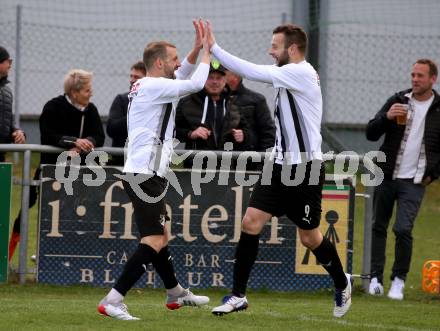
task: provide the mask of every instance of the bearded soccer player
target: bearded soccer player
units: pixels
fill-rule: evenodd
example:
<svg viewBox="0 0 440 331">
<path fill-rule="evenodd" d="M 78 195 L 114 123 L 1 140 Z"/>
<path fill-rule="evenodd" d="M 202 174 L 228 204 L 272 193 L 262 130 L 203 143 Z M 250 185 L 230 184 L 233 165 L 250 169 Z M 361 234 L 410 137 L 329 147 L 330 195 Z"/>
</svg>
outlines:
<svg viewBox="0 0 440 331">
<path fill-rule="evenodd" d="M 180 65 L 175 45 L 162 41 L 148 44 L 144 51 L 143 59 L 147 72 L 146 77 L 140 80 L 134 85 L 130 94 L 131 101 L 128 112 L 128 154 L 123 170 L 125 174 L 124 188 L 133 204 L 135 221 L 141 237 L 138 248 L 128 260 L 120 277 L 105 298 L 99 303 L 98 310 L 100 314 L 123 320 L 134 320 L 139 319 L 130 315 L 123 300 L 127 293 L 143 275 L 149 263 L 151 262 L 167 288 L 167 309 L 177 309 L 184 305 L 199 306 L 209 303 L 209 298 L 205 296 L 196 296 L 188 289 L 184 289 L 177 281 L 168 248 L 168 234 L 169 219 L 166 215 L 164 195 L 167 187 L 166 175 L 168 171 L 171 156 L 175 123 L 175 107 L 180 98 L 199 91 L 204 87 L 209 71 L 210 53 L 202 22 L 193 21 L 196 31 L 195 47 Z M 191 77 L 187 79 L 194 68 L 199 52 L 203 47 L 203 53 L 201 62 Z M 144 179 L 141 183 L 138 178 Z"/>
<path fill-rule="evenodd" d="M 236 249 L 233 276 L 233 287 L 231 293 L 223 299 L 223 304 L 213 309 L 212 314 L 221 315 L 246 309 L 248 305 L 246 289 L 251 270 L 258 253 L 259 235 L 266 223 L 274 216 L 286 215 L 297 226 L 301 243 L 313 252 L 319 262 L 332 277 L 335 287 L 335 303 L 333 313 L 334 317 L 341 317 L 348 311 L 351 304 L 351 276 L 344 273 L 342 265 L 335 247 L 319 230 L 323 182 L 325 174 L 322 160 L 320 127 L 322 115 L 322 96 L 317 72 L 305 59 L 307 44 L 307 36 L 303 29 L 293 24 L 285 24 L 274 28 L 269 54 L 275 59 L 276 65 L 256 65 L 234 56 L 222 49 L 216 42 L 209 21 L 206 26 L 211 53 L 228 69 L 250 80 L 271 84 L 277 90 L 275 108 L 276 139 L 272 161 L 271 182 L 267 186 L 261 177 L 254 187 L 242 224 L 241 236 Z M 304 174 L 304 180 L 297 186 L 284 184 L 302 170 Z"/>
</svg>

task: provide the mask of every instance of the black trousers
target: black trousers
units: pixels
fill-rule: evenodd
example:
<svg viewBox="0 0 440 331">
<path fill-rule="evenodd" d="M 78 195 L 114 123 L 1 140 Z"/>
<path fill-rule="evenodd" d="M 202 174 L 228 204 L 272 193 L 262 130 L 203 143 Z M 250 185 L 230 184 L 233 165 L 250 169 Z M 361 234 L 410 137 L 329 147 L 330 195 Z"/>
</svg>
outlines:
<svg viewBox="0 0 440 331">
<path fill-rule="evenodd" d="M 392 216 L 395 202 L 397 202 L 396 219 L 392 228 L 396 238 L 394 263 L 393 263 L 391 279 L 397 276 L 401 279 L 405 280 L 410 267 L 412 253 L 413 241 L 412 232 L 417 214 L 419 210 L 425 191 L 425 187 L 420 184 L 414 184 L 412 179 L 403 179 L 389 180 L 385 179 L 382 184 L 375 188 L 373 203 L 373 219 L 372 242 L 371 271 L 371 277 L 377 277 L 382 283 L 384 270 L 387 234 L 387 230 Z"/>
<path fill-rule="evenodd" d="M 38 196 L 38 187 L 36 186 L 30 186 L 29 197 L 29 208 L 33 207 L 35 204 L 37 200 Z M 13 233 L 20 234 L 21 209 L 17 217 L 14 222 L 13 229 Z M 38 180 L 40 177 L 41 169 L 42 168 L 38 167 L 35 172 L 34 175 L 33 180 Z"/>
</svg>

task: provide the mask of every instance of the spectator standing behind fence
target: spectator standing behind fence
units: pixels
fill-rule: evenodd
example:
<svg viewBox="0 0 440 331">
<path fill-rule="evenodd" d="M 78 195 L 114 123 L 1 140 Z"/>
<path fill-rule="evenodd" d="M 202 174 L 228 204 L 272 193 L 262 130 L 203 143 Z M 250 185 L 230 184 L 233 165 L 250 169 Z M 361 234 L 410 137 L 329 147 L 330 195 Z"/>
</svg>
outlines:
<svg viewBox="0 0 440 331">
<path fill-rule="evenodd" d="M 261 94 L 251 90 L 245 87 L 242 81 L 242 77 L 229 70 L 225 70 L 227 87 L 230 91 L 230 100 L 229 104 L 231 109 L 236 109 L 239 111 L 240 115 L 244 117 L 249 127 L 249 135 L 248 150 L 261 151 L 265 151 L 269 148 L 273 147 L 275 143 L 275 125 L 266 101 L 265 97 Z"/>
<path fill-rule="evenodd" d="M 373 119 L 368 122 L 366 134 L 368 140 L 375 141 L 385 134 L 384 142 L 380 148 L 386 155 L 386 163 L 379 163 L 385 177 L 383 182 L 375 188 L 373 204 L 373 222 L 371 268 L 371 279 L 369 293 L 373 295 L 384 295 L 383 276 L 385 261 L 385 254 L 388 224 L 393 213 L 394 203 L 397 202 L 396 220 L 392 228 L 396 238 L 395 245 L 395 255 L 391 278 L 392 283 L 387 296 L 392 299 L 402 300 L 404 296 L 404 285 L 410 266 L 413 242 L 412 231 L 425 191 L 425 187 L 440 176 L 440 95 L 432 88 L 437 79 L 438 71 L 436 64 L 428 59 L 418 59 L 412 68 L 411 77 L 412 89 L 401 91 L 390 97 Z"/>
<path fill-rule="evenodd" d="M 47 102 L 44 107 L 39 120 L 40 130 L 41 144 L 65 148 L 67 150 L 71 151 L 72 155 L 77 153 L 81 156 L 83 164 L 86 155 L 96 147 L 103 146 L 105 137 L 101 120 L 96 107 L 90 100 L 92 93 L 92 73 L 78 69 L 73 69 L 68 72 L 64 79 L 64 90 L 65 94 L 54 98 Z M 16 246 L 20 239 L 20 225 L 21 211 L 15 220 L 9 246 L 9 260 L 11 260 L 15 250 Z M 58 155 L 51 153 L 41 153 L 40 164 L 56 164 Z M 29 208 L 33 206 L 37 199 L 37 191 L 35 186 L 31 186 L 30 191 Z M 40 175 L 40 167 L 37 167 L 33 180 L 39 179 Z"/>
<path fill-rule="evenodd" d="M 203 90 L 197 93 L 188 96 L 184 98 L 179 102 L 176 113 L 176 138 L 185 143 L 185 149 L 208 150 L 223 150 L 225 142 L 231 142 L 233 145 L 233 150 L 248 150 L 249 130 L 244 117 L 240 115 L 238 109 L 231 109 L 229 102 L 229 96 L 226 87 L 225 69 L 217 61 L 213 60 L 210 65 L 209 75 Z M 192 159 L 188 158 L 185 163 L 186 167 L 192 167 Z"/>
<path fill-rule="evenodd" d="M 0 143 L 11 143 L 20 144 L 25 142 L 25 136 L 23 131 L 14 126 L 13 115 L 12 111 L 13 97 L 12 91 L 8 85 L 8 75 L 12 65 L 12 60 L 8 52 L 5 48 L 0 46 Z M 0 162 L 5 162 L 5 154 L 0 152 Z"/>
<path fill-rule="evenodd" d="M 113 101 L 110 109 L 106 129 L 107 133 L 112 139 L 112 147 L 124 147 L 128 136 L 127 129 L 127 112 L 129 100 L 128 97 L 129 92 L 125 92 L 117 95 Z M 146 70 L 143 61 L 139 61 L 131 66 L 130 73 L 130 90 L 135 82 L 146 76 Z M 112 155 L 111 160 L 109 160 L 108 165 L 112 165 L 123 166 L 124 161 L 124 157 L 120 155 Z"/>
</svg>

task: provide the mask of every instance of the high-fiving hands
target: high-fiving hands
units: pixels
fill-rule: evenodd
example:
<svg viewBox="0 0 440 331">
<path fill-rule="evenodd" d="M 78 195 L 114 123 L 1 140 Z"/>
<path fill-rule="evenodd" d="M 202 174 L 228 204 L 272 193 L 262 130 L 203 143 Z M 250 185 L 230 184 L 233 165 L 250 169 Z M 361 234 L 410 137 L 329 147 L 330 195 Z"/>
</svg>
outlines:
<svg viewBox="0 0 440 331">
<path fill-rule="evenodd" d="M 215 43 L 216 43 L 214 34 L 212 30 L 212 26 L 210 21 L 208 19 L 205 24 L 205 26 L 207 41 L 210 50 Z"/>
<path fill-rule="evenodd" d="M 212 31 L 212 26 L 209 20 L 204 21 L 200 18 L 200 19 L 192 21 L 195 31 L 194 49 L 198 49 L 199 50 L 203 49 L 208 50 L 215 44 L 215 39 L 214 35 Z"/>
<path fill-rule="evenodd" d="M 205 27 L 201 18 L 198 22 L 198 30 L 202 37 L 203 53 L 201 61 L 203 63 L 209 64 L 211 59 L 210 48 L 209 46 L 207 33 L 206 26 Z"/>
<path fill-rule="evenodd" d="M 201 19 L 197 20 L 193 20 L 192 22 L 195 29 L 194 49 L 196 49 L 200 51 L 203 47 L 203 40 L 204 32 L 203 34 L 204 28 L 203 23 Z"/>
<path fill-rule="evenodd" d="M 197 62 L 197 58 L 201 49 L 204 49 L 202 57 L 201 62 L 209 64 L 210 60 L 210 49 L 208 41 L 208 37 L 206 33 L 206 28 L 202 20 L 202 19 L 192 21 L 195 31 L 195 35 L 194 44 L 193 48 L 187 56 L 188 62 L 194 64 Z"/>
</svg>

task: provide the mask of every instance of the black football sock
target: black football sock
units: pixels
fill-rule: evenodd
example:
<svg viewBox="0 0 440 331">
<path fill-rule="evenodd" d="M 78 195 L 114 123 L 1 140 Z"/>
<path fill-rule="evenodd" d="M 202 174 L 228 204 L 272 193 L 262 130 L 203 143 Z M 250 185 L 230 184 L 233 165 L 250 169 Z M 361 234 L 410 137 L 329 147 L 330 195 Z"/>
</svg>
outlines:
<svg viewBox="0 0 440 331">
<path fill-rule="evenodd" d="M 327 238 L 323 238 L 323 240 L 317 248 L 312 251 L 316 257 L 318 261 L 331 276 L 337 289 L 344 289 L 347 285 L 347 279 L 344 272 L 342 265 L 335 247 Z"/>
<path fill-rule="evenodd" d="M 171 289 L 177 286 L 178 282 L 176 278 L 172 260 L 168 250 L 168 245 L 167 247 L 162 248 L 157 257 L 158 258 L 153 261 L 153 265 L 156 271 L 159 275 L 163 282 L 166 289 Z"/>
<path fill-rule="evenodd" d="M 117 291 L 124 296 L 135 284 L 141 277 L 146 270 L 149 263 L 154 261 L 157 257 L 158 253 L 150 246 L 145 244 L 140 243 L 137 249 L 134 253 L 129 259 L 126 263 L 123 271 L 121 275 L 113 288 Z"/>
<path fill-rule="evenodd" d="M 247 285 L 251 270 L 255 262 L 258 253 L 259 241 L 259 235 L 253 235 L 242 232 L 241 233 L 240 239 L 236 249 L 235 257 L 235 261 L 233 273 L 233 286 L 232 293 L 233 295 L 242 297 L 245 296 Z"/>
</svg>

